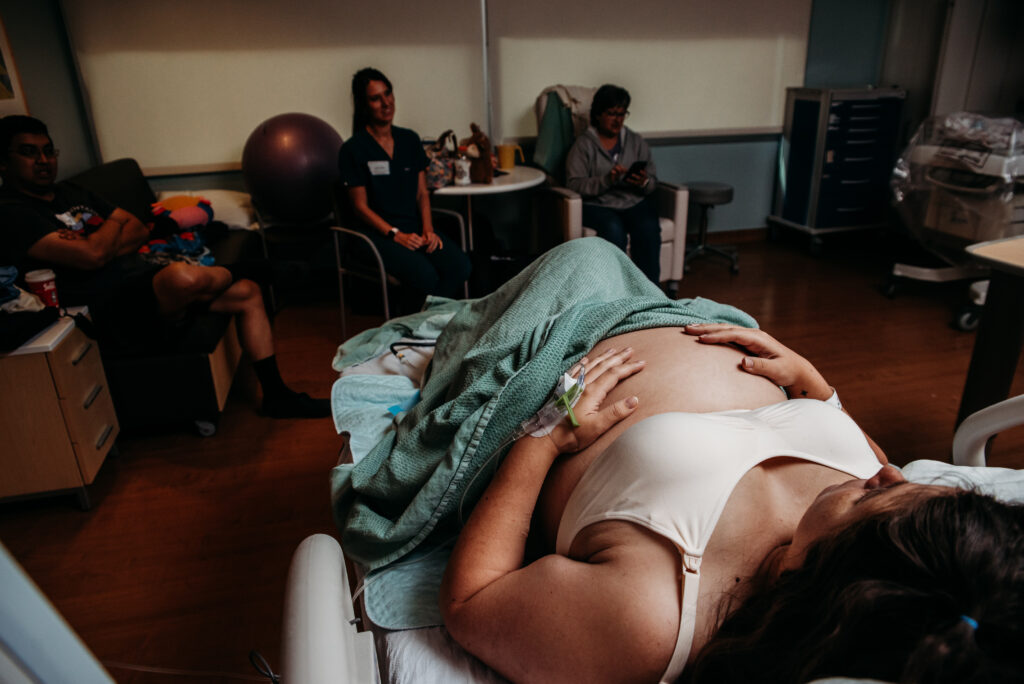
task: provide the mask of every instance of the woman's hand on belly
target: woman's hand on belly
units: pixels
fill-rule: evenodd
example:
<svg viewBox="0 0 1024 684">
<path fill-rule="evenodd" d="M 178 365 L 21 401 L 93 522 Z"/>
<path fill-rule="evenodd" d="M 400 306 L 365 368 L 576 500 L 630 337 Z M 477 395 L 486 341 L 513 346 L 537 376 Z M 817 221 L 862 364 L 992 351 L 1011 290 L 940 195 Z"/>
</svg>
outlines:
<svg viewBox="0 0 1024 684">
<path fill-rule="evenodd" d="M 745 372 L 764 377 L 784 388 L 789 398 L 810 398 L 824 401 L 831 397 L 833 390 L 818 370 L 806 359 L 763 331 L 724 324 L 700 324 L 687 326 L 685 334 L 696 336 L 701 343 L 719 345 L 727 344 L 739 346 L 750 354 L 742 360 L 741 367 Z"/>
<path fill-rule="evenodd" d="M 584 381 L 585 390 L 574 410 L 578 425 L 572 426 L 567 419 L 559 422 L 549 435 L 560 454 L 573 453 L 585 448 L 635 410 L 639 402 L 637 395 L 629 396 L 604 404 L 609 392 L 626 378 L 633 376 L 643 370 L 646 362 L 642 360 L 631 361 L 633 349 L 627 348 L 621 351 L 609 348 L 592 360 L 585 356 L 573 369 L 571 375 L 578 378 L 581 368 L 585 368 Z"/>
</svg>

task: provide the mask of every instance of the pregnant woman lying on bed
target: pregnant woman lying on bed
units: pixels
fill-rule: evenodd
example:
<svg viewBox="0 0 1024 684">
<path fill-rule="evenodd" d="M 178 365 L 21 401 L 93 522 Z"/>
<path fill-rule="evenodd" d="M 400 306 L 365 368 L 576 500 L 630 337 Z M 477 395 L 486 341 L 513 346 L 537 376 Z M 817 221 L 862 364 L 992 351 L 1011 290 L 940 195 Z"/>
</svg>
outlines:
<svg viewBox="0 0 1024 684">
<path fill-rule="evenodd" d="M 894 681 L 1019 681 L 1024 675 L 1021 626 L 1024 622 L 1024 520 L 1022 509 L 967 490 L 908 483 L 841 408 L 832 388 L 808 361 L 759 330 L 716 324 L 634 331 L 601 341 L 584 359 L 586 389 L 575 411 L 579 428 L 563 421 L 546 437 L 522 437 L 508 453 L 458 538 L 441 588 L 441 608 L 448 630 L 467 650 L 513 681 L 743 681 L 802 682 L 839 675 Z M 541 553 L 530 553 L 528 539 L 540 539 Z"/>
</svg>

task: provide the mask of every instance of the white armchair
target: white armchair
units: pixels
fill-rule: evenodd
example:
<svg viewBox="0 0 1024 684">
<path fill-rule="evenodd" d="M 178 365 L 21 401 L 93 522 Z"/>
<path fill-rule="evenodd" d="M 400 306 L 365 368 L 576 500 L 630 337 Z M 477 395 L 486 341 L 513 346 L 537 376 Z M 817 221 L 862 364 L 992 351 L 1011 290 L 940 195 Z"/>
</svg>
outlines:
<svg viewBox="0 0 1024 684">
<path fill-rule="evenodd" d="M 546 88 L 535 101 L 535 114 L 538 126 L 538 139 L 533 161 L 547 172 L 552 179 L 564 179 L 564 167 L 566 155 L 576 136 L 586 129 L 589 119 L 590 102 L 596 89 L 562 85 Z M 674 294 L 683 275 L 687 229 L 687 218 L 689 194 L 687 187 L 660 181 L 656 193 L 661 229 L 660 273 L 669 293 Z M 548 216 L 554 216 L 563 241 L 595 235 L 594 231 L 584 226 L 582 220 L 582 199 L 578 193 L 558 185 L 561 180 L 556 180 L 548 189 L 547 201 L 554 203 L 544 205 Z"/>
<path fill-rule="evenodd" d="M 660 181 L 655 194 L 657 199 L 661 232 L 660 273 L 669 292 L 674 294 L 683 275 L 687 228 L 688 196 L 687 187 Z M 563 187 L 553 186 L 548 190 L 556 196 L 557 216 L 562 229 L 562 240 L 567 240 L 596 235 L 595 231 L 583 225 L 582 218 L 582 199 L 578 193 Z"/>
</svg>

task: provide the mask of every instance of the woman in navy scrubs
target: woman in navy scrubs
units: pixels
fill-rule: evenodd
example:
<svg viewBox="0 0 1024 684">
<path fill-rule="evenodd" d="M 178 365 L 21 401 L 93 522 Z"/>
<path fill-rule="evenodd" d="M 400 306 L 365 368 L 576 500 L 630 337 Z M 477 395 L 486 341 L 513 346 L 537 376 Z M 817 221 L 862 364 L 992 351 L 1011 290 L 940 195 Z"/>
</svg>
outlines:
<svg viewBox="0 0 1024 684">
<path fill-rule="evenodd" d="M 414 131 L 393 125 L 395 100 L 391 83 L 383 73 L 373 68 L 365 68 L 355 74 L 352 83 L 354 109 L 352 137 L 342 146 L 339 155 L 340 174 L 347 187 L 351 206 L 359 222 L 359 229 L 369 235 L 383 258 L 387 271 L 415 293 L 418 300 L 428 294 L 456 298 L 470 273 L 470 261 L 455 241 L 435 230 L 432 221 L 425 172 L 428 160 L 419 137 Z"/>
</svg>

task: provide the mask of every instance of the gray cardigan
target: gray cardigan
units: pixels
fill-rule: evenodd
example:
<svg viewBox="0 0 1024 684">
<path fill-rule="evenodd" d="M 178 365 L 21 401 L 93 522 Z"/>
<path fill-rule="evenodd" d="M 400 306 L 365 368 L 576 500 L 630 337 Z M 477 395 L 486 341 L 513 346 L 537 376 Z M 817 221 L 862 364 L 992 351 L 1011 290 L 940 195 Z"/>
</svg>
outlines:
<svg viewBox="0 0 1024 684">
<path fill-rule="evenodd" d="M 621 150 L 617 162 L 613 161 L 602 145 L 595 130 L 591 127 L 577 138 L 569 152 L 566 163 L 566 183 L 568 188 L 580 194 L 585 202 L 615 209 L 626 209 L 637 204 L 648 194 L 654 192 L 657 183 L 656 168 L 647 145 L 642 136 L 623 126 L 621 137 Z M 627 168 L 637 160 L 647 161 L 646 171 L 651 181 L 643 188 L 634 188 L 621 181 L 611 185 L 609 173 L 616 162 Z"/>
</svg>

